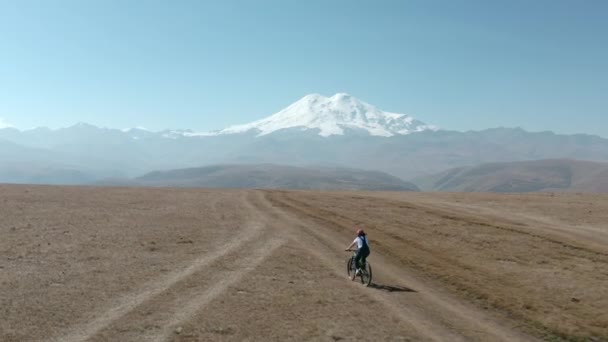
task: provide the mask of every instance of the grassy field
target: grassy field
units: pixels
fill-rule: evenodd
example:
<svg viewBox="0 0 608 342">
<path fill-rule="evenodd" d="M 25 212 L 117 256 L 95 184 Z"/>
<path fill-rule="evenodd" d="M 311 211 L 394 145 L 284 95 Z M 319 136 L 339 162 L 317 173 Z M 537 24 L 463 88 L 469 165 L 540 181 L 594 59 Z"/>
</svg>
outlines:
<svg viewBox="0 0 608 342">
<path fill-rule="evenodd" d="M 608 340 L 608 196 L 584 194 L 474 194 L 165 189 L 24 186 L 1 185 L 0 194 L 0 341 L 75 341 L 324 340 L 451 341 Z M 371 241 L 374 284 L 368 288 L 346 278 L 344 249 L 352 240 L 357 226 L 365 227 Z"/>
</svg>

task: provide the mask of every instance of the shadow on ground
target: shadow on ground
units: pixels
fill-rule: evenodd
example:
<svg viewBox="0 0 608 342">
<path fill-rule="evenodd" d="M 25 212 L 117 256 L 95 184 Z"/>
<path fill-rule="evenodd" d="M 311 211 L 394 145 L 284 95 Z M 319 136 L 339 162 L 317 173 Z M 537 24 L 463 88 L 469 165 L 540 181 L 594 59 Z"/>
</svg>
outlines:
<svg viewBox="0 0 608 342">
<path fill-rule="evenodd" d="M 403 286 L 394 286 L 373 283 L 369 285 L 369 288 L 386 291 L 389 292 L 418 292 L 410 288 Z"/>
</svg>

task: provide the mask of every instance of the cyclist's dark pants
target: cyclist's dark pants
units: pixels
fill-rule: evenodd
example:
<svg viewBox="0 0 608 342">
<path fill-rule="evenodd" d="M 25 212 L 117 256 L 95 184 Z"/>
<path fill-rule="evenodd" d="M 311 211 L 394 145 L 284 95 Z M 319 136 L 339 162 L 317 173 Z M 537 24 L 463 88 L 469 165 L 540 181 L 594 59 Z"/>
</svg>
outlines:
<svg viewBox="0 0 608 342">
<path fill-rule="evenodd" d="M 362 248 L 358 249 L 357 253 L 355 257 L 355 262 L 356 268 L 359 268 L 360 264 L 359 262 L 360 260 L 363 264 L 366 262 L 366 258 L 369 256 L 370 252 L 369 247 L 367 246 L 363 246 Z"/>
</svg>

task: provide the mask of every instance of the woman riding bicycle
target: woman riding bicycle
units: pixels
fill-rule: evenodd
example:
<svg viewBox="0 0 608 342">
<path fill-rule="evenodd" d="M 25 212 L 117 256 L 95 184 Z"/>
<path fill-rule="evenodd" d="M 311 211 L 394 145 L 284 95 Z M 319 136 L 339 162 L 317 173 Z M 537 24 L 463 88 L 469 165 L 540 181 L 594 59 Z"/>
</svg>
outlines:
<svg viewBox="0 0 608 342">
<path fill-rule="evenodd" d="M 353 242 L 349 246 L 346 251 L 352 250 L 351 249 L 356 243 L 358 248 L 355 258 L 356 271 L 356 275 L 360 273 L 360 266 L 365 265 L 366 259 L 370 254 L 369 242 L 367 236 L 367 235 L 363 229 L 357 229 L 357 236 Z"/>
</svg>

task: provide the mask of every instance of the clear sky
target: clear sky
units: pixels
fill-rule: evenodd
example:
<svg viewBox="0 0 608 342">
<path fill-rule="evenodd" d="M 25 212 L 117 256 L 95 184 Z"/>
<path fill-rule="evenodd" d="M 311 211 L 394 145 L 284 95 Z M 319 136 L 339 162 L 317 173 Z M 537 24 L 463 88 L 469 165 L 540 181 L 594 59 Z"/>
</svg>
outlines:
<svg viewBox="0 0 608 342">
<path fill-rule="evenodd" d="M 65 127 L 80 121 L 113 128 L 142 126 L 150 129 L 187 128 L 204 131 L 251 121 L 273 114 L 308 93 L 332 94 L 345 91 L 382 109 L 409 114 L 425 122 L 448 129 L 465 130 L 502 126 L 567 133 L 590 133 L 608 137 L 608 0 L 520 0 L 370 1 L 348 0 L 162 1 L 110 0 L 64 1 L 0 0 L 0 126 L 8 123 L 22 129 L 36 126 Z"/>
</svg>

